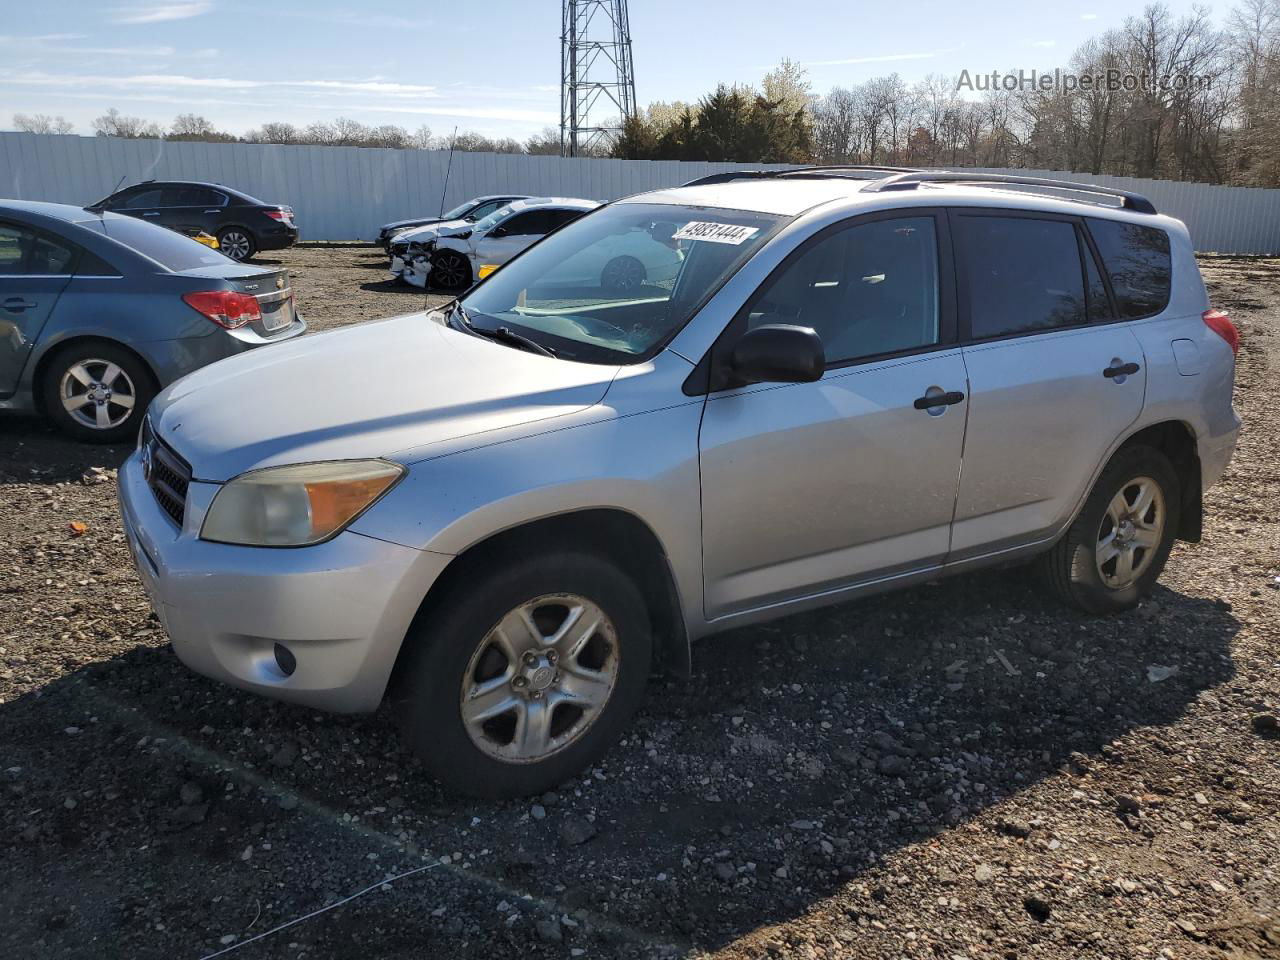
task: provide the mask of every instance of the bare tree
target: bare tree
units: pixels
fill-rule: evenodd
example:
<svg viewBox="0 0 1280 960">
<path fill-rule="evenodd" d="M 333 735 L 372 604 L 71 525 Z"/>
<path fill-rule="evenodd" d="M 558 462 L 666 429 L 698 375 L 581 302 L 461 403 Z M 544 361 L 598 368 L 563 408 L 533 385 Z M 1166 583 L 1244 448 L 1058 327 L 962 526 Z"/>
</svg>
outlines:
<svg viewBox="0 0 1280 960">
<path fill-rule="evenodd" d="M 159 125 L 141 118 L 123 115 L 115 108 L 110 108 L 107 113 L 93 120 L 91 125 L 97 136 L 127 138 L 159 138 L 163 135 Z"/>
<path fill-rule="evenodd" d="M 73 125 L 63 117 L 43 114 L 13 114 L 14 127 L 21 132 L 45 134 L 59 134 L 63 135 L 72 133 L 74 129 Z"/>
</svg>

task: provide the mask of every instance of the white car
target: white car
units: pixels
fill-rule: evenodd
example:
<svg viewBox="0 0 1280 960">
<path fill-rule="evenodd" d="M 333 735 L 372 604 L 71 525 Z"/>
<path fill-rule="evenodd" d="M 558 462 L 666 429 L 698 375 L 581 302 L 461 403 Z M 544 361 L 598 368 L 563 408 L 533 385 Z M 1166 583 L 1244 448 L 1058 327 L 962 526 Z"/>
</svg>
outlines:
<svg viewBox="0 0 1280 960">
<path fill-rule="evenodd" d="M 401 278 L 414 286 L 426 287 L 429 279 L 431 286 L 446 290 L 464 290 L 547 234 L 600 206 L 596 201 L 573 198 L 535 198 L 513 202 L 475 224 L 441 225 L 431 233 L 413 234 L 401 256 L 402 266 Z"/>
</svg>

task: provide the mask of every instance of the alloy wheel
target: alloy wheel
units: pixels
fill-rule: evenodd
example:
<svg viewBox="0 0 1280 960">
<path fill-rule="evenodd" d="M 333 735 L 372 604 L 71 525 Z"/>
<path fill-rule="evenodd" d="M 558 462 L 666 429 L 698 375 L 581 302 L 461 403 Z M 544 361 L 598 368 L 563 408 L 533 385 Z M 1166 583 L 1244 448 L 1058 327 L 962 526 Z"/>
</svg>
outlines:
<svg viewBox="0 0 1280 960">
<path fill-rule="evenodd" d="M 434 285 L 446 289 L 456 289 L 464 285 L 467 273 L 466 259 L 455 253 L 450 252 L 437 255 L 432 264 L 432 269 Z"/>
<path fill-rule="evenodd" d="M 601 285 L 606 289 L 615 291 L 628 292 L 638 289 L 644 281 L 645 275 L 644 267 L 636 258 L 629 256 L 618 256 L 607 262 L 602 272 Z"/>
<path fill-rule="evenodd" d="M 242 261 L 250 255 L 251 243 L 248 237 L 242 232 L 233 230 L 223 234 L 220 243 L 220 248 L 225 255 L 236 261 Z"/>
<path fill-rule="evenodd" d="M 134 383 L 121 366 L 106 360 L 90 358 L 74 362 L 61 377 L 59 393 L 63 407 L 76 422 L 91 429 L 106 430 L 120 426 L 130 417 L 137 401 L 137 391 Z"/>
<path fill-rule="evenodd" d="M 490 757 L 509 763 L 531 763 L 541 761 L 578 741 L 602 713 L 614 689 L 618 674 L 620 652 L 615 625 L 597 604 L 576 594 L 553 594 L 533 599 L 507 612 L 485 636 L 471 658 L 461 684 L 459 710 L 470 740 Z"/>
<path fill-rule="evenodd" d="M 1095 562 L 1103 583 L 1109 588 L 1119 590 L 1129 586 L 1142 576 L 1154 560 L 1162 539 L 1167 518 L 1164 498 L 1161 488 L 1152 478 L 1143 476 L 1129 480 L 1111 499 L 1099 527 L 1095 549 Z"/>
</svg>

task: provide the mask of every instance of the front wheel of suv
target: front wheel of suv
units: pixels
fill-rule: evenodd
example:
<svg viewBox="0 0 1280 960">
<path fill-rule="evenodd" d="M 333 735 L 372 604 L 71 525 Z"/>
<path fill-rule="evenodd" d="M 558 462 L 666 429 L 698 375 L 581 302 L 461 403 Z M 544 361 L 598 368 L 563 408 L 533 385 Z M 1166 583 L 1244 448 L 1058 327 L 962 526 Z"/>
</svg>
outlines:
<svg viewBox="0 0 1280 960">
<path fill-rule="evenodd" d="M 1119 451 L 1103 471 L 1078 516 L 1063 539 L 1040 559 L 1041 572 L 1050 589 L 1066 602 L 1093 614 L 1106 614 L 1131 608 L 1152 591 L 1172 549 L 1181 508 L 1180 486 L 1177 474 L 1169 460 L 1155 448 L 1137 446 Z"/>
<path fill-rule="evenodd" d="M 605 559 L 583 553 L 563 552 L 521 558 L 497 567 L 472 565 L 452 581 L 446 606 L 436 607 L 405 640 L 411 645 L 397 681 L 396 699 L 403 734 L 435 778 L 461 793 L 487 798 L 506 798 L 539 793 L 550 789 L 597 760 L 621 733 L 643 697 L 651 659 L 650 624 L 641 595 L 630 578 Z"/>
</svg>

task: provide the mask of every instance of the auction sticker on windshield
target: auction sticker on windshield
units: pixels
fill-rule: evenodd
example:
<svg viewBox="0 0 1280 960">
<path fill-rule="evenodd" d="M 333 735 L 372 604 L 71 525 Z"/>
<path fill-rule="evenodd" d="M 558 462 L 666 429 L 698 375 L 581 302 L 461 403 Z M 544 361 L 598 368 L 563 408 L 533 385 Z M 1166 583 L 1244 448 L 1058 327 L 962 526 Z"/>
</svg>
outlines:
<svg viewBox="0 0 1280 960">
<path fill-rule="evenodd" d="M 754 236 L 760 228 L 755 227 L 724 223 L 691 221 L 675 232 L 672 238 L 676 240 L 698 240 L 736 245 L 740 244 Z"/>
</svg>

